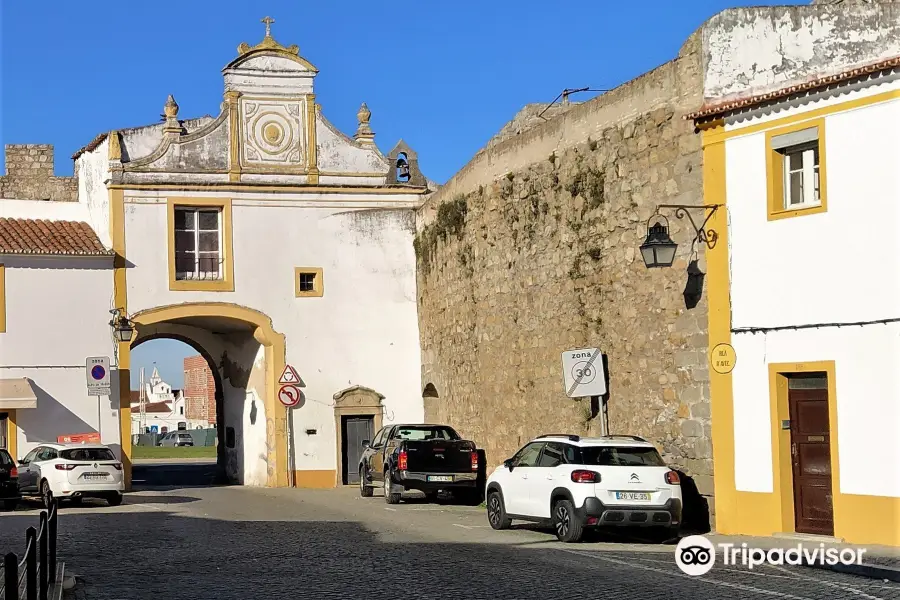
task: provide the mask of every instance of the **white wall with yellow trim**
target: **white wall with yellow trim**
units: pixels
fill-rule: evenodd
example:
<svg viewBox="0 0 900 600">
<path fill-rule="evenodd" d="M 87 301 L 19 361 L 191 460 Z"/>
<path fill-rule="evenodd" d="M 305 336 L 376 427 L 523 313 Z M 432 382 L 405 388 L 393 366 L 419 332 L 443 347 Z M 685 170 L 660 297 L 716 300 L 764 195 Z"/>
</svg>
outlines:
<svg viewBox="0 0 900 600">
<path fill-rule="evenodd" d="M 4 264 L 6 328 L 0 335 L 0 378 L 30 378 L 37 396 L 37 409 L 17 409 L 14 419 L 16 427 L 14 448 L 19 459 L 40 443 L 56 442 L 59 435 L 100 432 L 103 442 L 117 448 L 119 443 L 118 410 L 118 379 L 112 376 L 112 396 L 95 397 L 87 395 L 85 360 L 91 356 L 108 356 L 114 371 L 116 362 L 115 348 L 108 322 L 113 288 L 111 257 L 0 255 L 0 264 Z M 90 222 L 89 215 L 83 204 L 5 199 L 0 201 L 0 217 Z"/>
<path fill-rule="evenodd" d="M 718 328 L 711 322 L 711 345 L 731 342 L 738 358 L 730 374 L 716 374 L 713 384 L 713 421 L 716 458 L 718 528 L 725 533 L 767 534 L 794 530 L 790 466 L 785 460 L 773 371 L 808 371 L 810 362 L 820 366 L 830 377 L 832 481 L 835 535 L 850 542 L 900 545 L 900 357 L 900 322 L 854 326 L 850 323 L 900 318 L 900 239 L 894 234 L 900 222 L 900 81 L 894 75 L 726 117 L 724 125 L 704 132 L 705 154 L 712 159 L 705 172 L 708 204 L 726 202 L 728 219 L 727 246 L 710 251 L 711 319 L 723 321 Z M 771 135 L 807 127 L 820 126 L 820 176 L 823 206 L 817 211 L 786 214 L 771 209 L 772 168 L 767 162 Z M 724 173 L 715 170 L 715 160 L 724 159 Z M 789 329 L 820 323 L 821 327 Z M 727 291 L 715 291 L 725 282 Z"/>
</svg>

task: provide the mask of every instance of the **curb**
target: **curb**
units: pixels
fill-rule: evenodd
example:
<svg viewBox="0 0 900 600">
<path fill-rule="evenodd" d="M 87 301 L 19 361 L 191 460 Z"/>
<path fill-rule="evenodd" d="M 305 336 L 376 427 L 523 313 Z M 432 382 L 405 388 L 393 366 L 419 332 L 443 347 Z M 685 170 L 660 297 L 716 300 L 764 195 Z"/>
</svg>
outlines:
<svg viewBox="0 0 900 600">
<path fill-rule="evenodd" d="M 891 567 L 866 564 L 858 565 L 854 564 L 848 565 L 838 563 L 834 565 L 815 563 L 809 563 L 803 562 L 802 566 L 816 569 L 825 570 L 864 577 L 873 579 L 888 580 L 896 582 L 900 582 L 900 569 Z"/>
</svg>

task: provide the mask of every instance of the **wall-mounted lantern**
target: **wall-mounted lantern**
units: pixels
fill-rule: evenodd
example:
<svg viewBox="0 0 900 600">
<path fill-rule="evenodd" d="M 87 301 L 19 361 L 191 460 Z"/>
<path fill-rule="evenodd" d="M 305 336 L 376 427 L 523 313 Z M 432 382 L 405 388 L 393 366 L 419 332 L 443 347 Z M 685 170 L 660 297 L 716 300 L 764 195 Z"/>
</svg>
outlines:
<svg viewBox="0 0 900 600">
<path fill-rule="evenodd" d="M 655 224 L 649 225 L 646 239 L 640 247 L 642 257 L 647 268 L 668 267 L 673 264 L 677 248 L 677 244 L 670 237 L 667 219 L 661 215 L 655 215 L 655 219 L 650 220 Z"/>
<path fill-rule="evenodd" d="M 658 213 L 649 220 L 647 238 L 640 247 L 642 257 L 647 268 L 668 267 L 673 264 L 678 244 L 670 238 L 667 219 Z M 675 216 L 679 219 L 687 218 L 696 233 L 691 242 L 692 251 L 697 242 L 703 242 L 710 250 L 714 247 L 718 238 L 717 232 L 711 229 L 707 230 L 706 225 L 721 205 L 659 205 L 657 210 L 666 208 L 675 210 Z M 700 270 L 696 258 L 689 263 L 687 271 L 688 279 L 683 293 L 686 307 L 690 309 L 695 307 L 701 299 L 704 274 Z M 690 214 L 689 210 L 709 211 L 701 225 L 697 226 Z"/>
<path fill-rule="evenodd" d="M 129 343 L 132 339 L 135 329 L 134 324 L 125 314 L 123 309 L 115 308 L 110 311 L 114 318 L 108 323 L 113 330 L 114 338 L 119 342 Z"/>
</svg>

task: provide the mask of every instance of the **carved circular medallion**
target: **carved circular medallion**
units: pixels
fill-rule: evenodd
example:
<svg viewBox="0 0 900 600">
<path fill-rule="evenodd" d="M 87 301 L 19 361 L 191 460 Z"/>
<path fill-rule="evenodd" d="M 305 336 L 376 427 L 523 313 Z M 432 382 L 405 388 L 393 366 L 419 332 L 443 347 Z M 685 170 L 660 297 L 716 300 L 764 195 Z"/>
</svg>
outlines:
<svg viewBox="0 0 900 600">
<path fill-rule="evenodd" d="M 264 136 L 266 141 L 270 144 L 277 146 L 284 136 L 283 130 L 275 123 L 268 123 L 264 129 Z"/>
<path fill-rule="evenodd" d="M 295 143 L 295 135 L 294 128 L 286 116 L 274 111 L 266 111 L 256 116 L 250 123 L 250 134 L 251 142 L 263 153 L 272 157 L 282 155 Z"/>
</svg>

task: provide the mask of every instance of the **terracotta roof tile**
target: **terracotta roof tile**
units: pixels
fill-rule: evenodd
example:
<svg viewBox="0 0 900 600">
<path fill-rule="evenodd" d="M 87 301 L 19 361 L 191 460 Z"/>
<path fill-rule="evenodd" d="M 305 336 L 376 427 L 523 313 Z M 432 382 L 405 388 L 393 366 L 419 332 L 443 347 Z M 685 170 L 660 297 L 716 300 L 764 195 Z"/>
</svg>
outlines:
<svg viewBox="0 0 900 600">
<path fill-rule="evenodd" d="M 100 134 L 99 134 L 87 145 L 83 147 L 74 153 L 71 158 L 72 160 L 76 160 L 83 154 L 94 150 L 107 139 L 109 132 L 105 132 Z"/>
<path fill-rule="evenodd" d="M 801 92 L 809 91 L 838 83 L 842 83 L 863 76 L 900 67 L 900 56 L 891 58 L 848 70 L 837 74 L 814 79 L 767 93 L 703 106 L 699 110 L 684 116 L 685 120 L 694 120 L 716 116 L 735 110 L 774 100 L 782 99 Z"/>
<path fill-rule="evenodd" d="M 0 218 L 0 254 L 68 255 L 85 256 L 112 256 L 113 252 L 105 248 L 92 228 L 86 222 Z"/>
</svg>

